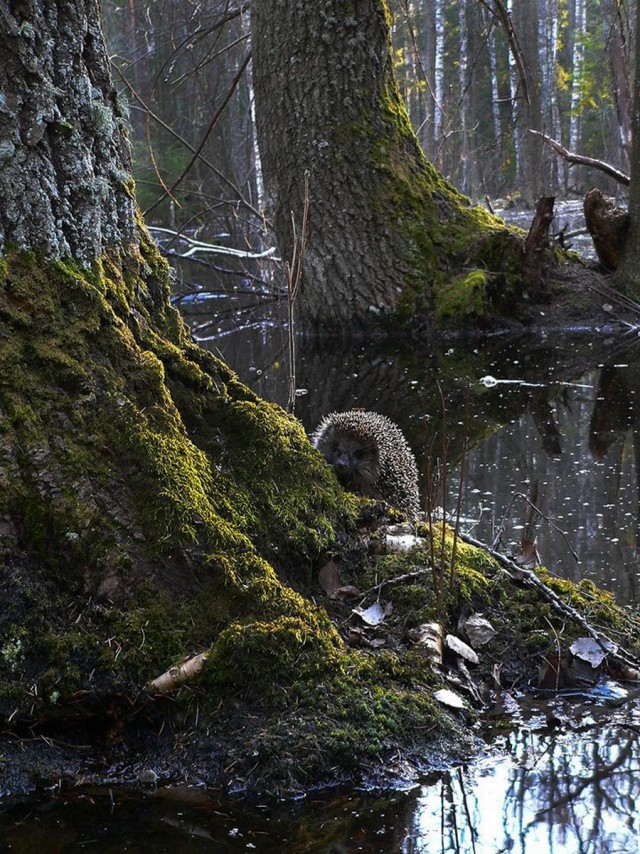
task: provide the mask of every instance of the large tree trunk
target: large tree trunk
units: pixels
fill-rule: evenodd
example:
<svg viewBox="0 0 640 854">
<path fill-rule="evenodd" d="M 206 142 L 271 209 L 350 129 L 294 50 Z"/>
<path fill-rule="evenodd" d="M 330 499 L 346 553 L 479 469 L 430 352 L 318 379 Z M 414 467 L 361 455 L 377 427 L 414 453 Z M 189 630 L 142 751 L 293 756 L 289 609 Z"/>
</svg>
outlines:
<svg viewBox="0 0 640 854">
<path fill-rule="evenodd" d="M 631 136 L 632 140 L 630 155 L 630 177 L 628 207 L 628 232 L 618 267 L 615 273 L 614 281 L 618 287 L 636 299 L 640 299 L 640 266 L 637 261 L 640 254 L 640 64 L 637 45 L 633 89 L 633 102 Z M 638 2 L 636 16 L 636 45 L 640 43 L 638 39 L 640 32 L 640 4 Z"/>
<path fill-rule="evenodd" d="M 215 662 L 215 683 L 208 688 L 219 731 L 230 739 L 213 750 L 205 747 L 203 766 L 214 779 L 221 749 L 230 767 L 249 761 L 256 766 L 252 736 L 245 735 L 233 762 L 228 755 L 237 729 L 237 708 L 222 711 L 250 683 L 253 703 L 274 689 L 270 666 L 278 662 L 278 679 L 301 679 L 303 663 L 318 654 L 315 671 L 340 654 L 340 640 L 327 617 L 280 579 L 285 577 L 300 589 L 309 578 L 302 571 L 331 541 L 336 513 L 352 514 L 336 481 L 295 420 L 245 389 L 226 366 L 194 345 L 170 302 L 168 269 L 142 226 L 136 225 L 127 141 L 114 93 L 98 22 L 97 0 L 42 0 L 12 5 L 0 0 L 0 789 L 30 787 L 34 765 L 56 775 L 61 767 L 84 772 L 93 755 L 26 754 L 6 734 L 55 734 L 67 743 L 108 743 L 117 729 L 131 748 L 141 748 L 128 724 L 150 701 L 141 692 L 149 679 L 191 652 L 206 650 Z M 162 708 L 142 715 L 147 722 L 164 717 Z"/>
<path fill-rule="evenodd" d="M 130 242 L 134 235 L 134 212 L 129 147 L 115 93 L 110 81 L 109 64 L 100 28 L 98 2 L 70 3 L 37 2 L 30 0 L 14 5 L 3 0 L 0 4 L 0 138 L 0 253 L 5 245 L 43 250 L 50 259 L 71 256 L 83 264 L 99 256 L 106 246 Z"/>
<path fill-rule="evenodd" d="M 0 0 L 2 61 L 8 63 L 0 98 L 4 243 L 0 257 L 0 751 L 0 793 L 32 788 L 33 781 L 89 772 L 116 761 L 121 743 L 128 752 L 119 779 L 136 780 L 137 769 L 153 767 L 161 775 L 273 789 L 302 786 L 345 776 L 362 763 L 361 743 L 388 757 L 414 740 L 422 755 L 440 721 L 427 688 L 431 670 L 413 680 L 417 697 L 407 704 L 405 669 L 367 663 L 346 648 L 325 610 L 314 605 L 315 561 L 335 544 L 337 519 L 352 528 L 358 500 L 345 494 L 298 422 L 246 389 L 223 363 L 194 345 L 169 298 L 169 271 L 142 225 L 136 224 L 126 141 L 99 31 L 97 0 L 45 0 L 19 5 Z M 177 682 L 167 669 L 189 657 L 191 663 L 174 673 L 198 673 L 198 692 L 184 691 L 172 705 L 152 695 Z M 74 751 L 73 743 L 97 748 Z"/>
<path fill-rule="evenodd" d="M 500 223 L 481 210 L 471 208 L 468 201 L 440 176 L 420 151 L 394 80 L 388 9 L 384 0 L 367 0 L 346 5 L 333 0 L 295 5 L 295 11 L 287 0 L 257 0 L 251 5 L 258 131 L 266 188 L 272 200 L 276 236 L 285 260 L 292 257 L 292 216 L 299 231 L 302 218 L 304 175 L 309 172 L 310 203 L 309 230 L 299 304 L 299 320 L 306 328 L 336 331 L 389 318 L 419 318 L 428 324 L 432 316 L 436 290 L 446 284 L 464 265 L 472 266 L 482 253 L 483 238 L 502 229 Z M 486 265 L 495 270 L 495 257 Z"/>
</svg>

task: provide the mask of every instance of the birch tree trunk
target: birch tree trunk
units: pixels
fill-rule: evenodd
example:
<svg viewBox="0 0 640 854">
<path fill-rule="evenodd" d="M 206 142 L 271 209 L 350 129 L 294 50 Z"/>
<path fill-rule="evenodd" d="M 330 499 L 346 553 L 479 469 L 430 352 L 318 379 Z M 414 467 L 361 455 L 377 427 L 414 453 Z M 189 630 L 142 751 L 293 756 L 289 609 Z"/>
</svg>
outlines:
<svg viewBox="0 0 640 854">
<path fill-rule="evenodd" d="M 441 170 L 443 161 L 444 129 L 444 104 L 445 92 L 444 79 L 445 75 L 444 64 L 445 37 L 444 20 L 444 0 L 434 0 L 434 30 L 435 34 L 434 53 L 434 114 L 433 129 L 434 149 L 437 168 Z"/>
<path fill-rule="evenodd" d="M 581 92 L 585 51 L 586 23 L 586 0 L 575 0 L 574 13 L 572 64 L 571 92 L 569 143 L 569 149 L 573 151 L 579 151 L 581 142 L 580 136 L 581 128 L 581 118 L 580 114 L 581 104 Z"/>
<path fill-rule="evenodd" d="M 521 187 L 523 180 L 523 168 L 520 121 L 520 110 L 519 101 L 522 96 L 521 89 L 521 82 L 515 58 L 512 51 L 510 47 L 508 55 L 510 95 L 513 140 L 516 169 L 516 184 Z M 507 0 L 507 11 L 509 18 L 513 20 L 513 0 Z"/>
<path fill-rule="evenodd" d="M 495 144 L 495 149 L 498 154 L 501 152 L 503 145 L 503 137 L 500 110 L 500 100 L 498 76 L 498 69 L 496 49 L 495 28 L 495 22 L 487 22 L 488 32 L 487 45 L 489 57 L 489 61 L 491 85 L 491 111 Z M 486 9 L 482 9 L 487 19 Z"/>
<path fill-rule="evenodd" d="M 546 131 L 551 138 L 560 140 L 562 136 L 560 122 L 557 79 L 558 71 L 558 0 L 544 0 L 539 20 L 541 54 L 541 88 L 543 119 Z M 548 177 L 546 191 L 551 194 L 555 194 L 561 184 L 566 190 L 565 181 L 560 181 L 559 170 L 566 172 L 563 162 L 553 155 L 548 161 L 547 173 Z"/>
<path fill-rule="evenodd" d="M 468 68 L 469 38 L 467 16 L 466 0 L 461 0 L 458 7 L 459 11 L 459 66 L 458 70 L 459 76 L 459 104 L 461 143 L 461 156 L 460 189 L 469 196 L 473 193 L 472 165 L 470 155 L 471 142 L 469 136 L 471 132 L 469 125 L 469 112 L 471 96 L 469 90 L 470 84 Z"/>
</svg>

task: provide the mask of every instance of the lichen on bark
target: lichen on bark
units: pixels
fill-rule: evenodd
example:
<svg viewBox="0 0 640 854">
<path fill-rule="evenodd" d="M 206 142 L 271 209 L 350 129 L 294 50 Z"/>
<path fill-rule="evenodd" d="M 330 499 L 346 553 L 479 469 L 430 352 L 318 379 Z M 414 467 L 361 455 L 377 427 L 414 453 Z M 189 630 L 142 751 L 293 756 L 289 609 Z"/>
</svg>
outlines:
<svg viewBox="0 0 640 854">
<path fill-rule="evenodd" d="M 84 266 L 101 255 L 106 246 L 127 243 L 134 239 L 134 208 L 129 147 L 123 115 L 109 76 L 109 63 L 100 28 L 100 16 L 97 2 L 68 3 L 27 0 L 19 4 L 2 4 L 0 12 L 0 166 L 0 253 L 7 244 L 23 249 L 41 249 L 49 258 L 73 257 Z"/>
</svg>

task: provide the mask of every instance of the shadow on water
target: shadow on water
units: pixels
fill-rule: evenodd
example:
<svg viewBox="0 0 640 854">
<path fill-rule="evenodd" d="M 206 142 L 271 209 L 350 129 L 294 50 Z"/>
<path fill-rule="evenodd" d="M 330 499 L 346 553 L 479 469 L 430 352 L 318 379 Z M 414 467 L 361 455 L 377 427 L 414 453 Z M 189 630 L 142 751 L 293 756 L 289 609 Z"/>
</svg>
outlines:
<svg viewBox="0 0 640 854">
<path fill-rule="evenodd" d="M 637 804 L 640 795 L 639 752 L 640 712 L 635 711 L 598 726 L 598 707 L 591 705 L 564 706 L 561 715 L 566 721 L 560 729 L 534 706 L 529 720 L 516 732 L 494 738 L 497 757 L 427 778 L 422 785 L 383 797 L 368 792 L 309 797 L 295 804 L 251 804 L 222 801 L 214 793 L 200 789 L 168 788 L 138 792 L 120 789 L 79 789 L 5 807 L 0 813 L 0 852 L 23 854 L 94 852 L 153 852 L 157 854 L 254 851 L 267 854 L 379 852 L 383 854 L 433 854 L 437 852 L 463 854 L 543 854 L 636 854 L 640 849 Z"/>
</svg>

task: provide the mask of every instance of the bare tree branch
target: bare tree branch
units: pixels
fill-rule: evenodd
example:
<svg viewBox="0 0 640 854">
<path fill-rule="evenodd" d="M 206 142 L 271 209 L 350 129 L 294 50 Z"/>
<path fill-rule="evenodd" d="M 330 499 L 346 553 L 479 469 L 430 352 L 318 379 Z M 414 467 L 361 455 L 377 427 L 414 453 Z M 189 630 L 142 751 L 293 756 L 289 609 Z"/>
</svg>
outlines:
<svg viewBox="0 0 640 854">
<path fill-rule="evenodd" d="M 534 135 L 538 136 L 548 145 L 568 162 L 573 165 L 583 165 L 598 169 L 613 178 L 619 183 L 625 186 L 629 186 L 629 176 L 624 173 L 609 163 L 572 152 L 567 149 L 558 142 L 539 131 L 530 128 L 529 132 Z"/>
<path fill-rule="evenodd" d="M 194 150 L 192 158 L 178 178 L 173 183 L 170 187 L 166 189 L 151 206 L 143 212 L 147 215 L 175 190 L 185 178 L 200 155 L 203 148 L 234 93 L 241 78 L 251 58 L 250 51 L 246 56 L 231 84 L 231 85 L 222 103 L 212 118 L 207 129 L 204 134 L 197 149 Z"/>
<path fill-rule="evenodd" d="M 199 158 L 217 177 L 231 188 L 237 196 L 239 202 L 259 219 L 263 220 L 265 216 L 245 199 L 237 185 L 215 167 L 206 157 L 179 134 L 159 116 L 151 110 L 135 89 L 116 65 L 112 63 L 112 66 L 132 95 L 146 114 L 160 125 L 165 130 Z"/>
</svg>

